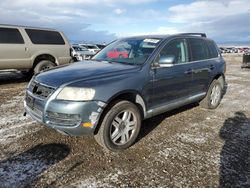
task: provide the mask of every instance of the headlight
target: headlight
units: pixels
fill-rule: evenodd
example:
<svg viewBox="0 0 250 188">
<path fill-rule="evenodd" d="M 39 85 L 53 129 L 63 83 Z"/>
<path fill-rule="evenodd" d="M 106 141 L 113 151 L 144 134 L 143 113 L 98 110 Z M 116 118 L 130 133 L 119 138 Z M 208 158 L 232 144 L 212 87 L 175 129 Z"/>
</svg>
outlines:
<svg viewBox="0 0 250 188">
<path fill-rule="evenodd" d="M 92 100 L 95 94 L 95 90 L 90 88 L 80 88 L 70 87 L 66 87 L 61 90 L 61 92 L 57 95 L 57 99 L 65 100 L 69 100 L 80 101 Z"/>
</svg>

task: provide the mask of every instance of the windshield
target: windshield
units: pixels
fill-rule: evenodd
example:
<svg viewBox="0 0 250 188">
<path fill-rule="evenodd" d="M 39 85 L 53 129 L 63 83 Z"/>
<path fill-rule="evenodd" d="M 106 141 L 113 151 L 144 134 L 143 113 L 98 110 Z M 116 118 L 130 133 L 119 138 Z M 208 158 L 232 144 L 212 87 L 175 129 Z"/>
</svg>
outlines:
<svg viewBox="0 0 250 188">
<path fill-rule="evenodd" d="M 152 53 L 153 51 L 158 45 L 161 40 L 162 39 L 145 38 L 143 39 L 126 39 L 118 40 L 112 43 L 105 48 L 101 51 L 95 56 L 91 59 L 110 61 L 108 62 L 114 62 L 128 64 L 143 64 L 146 60 Z"/>
</svg>

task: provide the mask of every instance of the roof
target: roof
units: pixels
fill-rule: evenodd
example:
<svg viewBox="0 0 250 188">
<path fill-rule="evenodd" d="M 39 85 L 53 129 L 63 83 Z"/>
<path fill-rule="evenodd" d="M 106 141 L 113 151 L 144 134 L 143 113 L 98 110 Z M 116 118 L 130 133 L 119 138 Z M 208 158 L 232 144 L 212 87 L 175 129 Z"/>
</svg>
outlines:
<svg viewBox="0 0 250 188">
<path fill-rule="evenodd" d="M 137 39 L 149 38 L 164 39 L 175 36 L 194 36 L 206 38 L 206 34 L 204 33 L 177 33 L 179 34 L 167 35 L 142 35 L 138 36 L 124 37 L 127 38 L 139 38 Z"/>
<path fill-rule="evenodd" d="M 140 39 L 147 38 L 152 38 L 161 39 L 166 38 L 172 35 L 138 35 L 139 36 L 124 37 L 127 38 L 136 38 Z"/>
<path fill-rule="evenodd" d="M 50 28 L 35 27 L 31 26 L 16 25 L 8 24 L 0 24 L 0 26 L 9 27 L 18 27 L 25 28 L 38 29 L 47 30 L 51 30 L 56 31 L 56 29 Z"/>
</svg>

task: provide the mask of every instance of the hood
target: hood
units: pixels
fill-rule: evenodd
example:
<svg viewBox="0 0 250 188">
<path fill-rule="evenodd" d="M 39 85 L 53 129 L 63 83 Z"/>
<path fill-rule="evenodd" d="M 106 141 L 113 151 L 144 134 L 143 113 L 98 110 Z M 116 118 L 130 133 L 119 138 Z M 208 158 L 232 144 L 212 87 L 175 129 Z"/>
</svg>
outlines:
<svg viewBox="0 0 250 188">
<path fill-rule="evenodd" d="M 77 81 L 84 80 L 88 80 L 97 78 L 110 76 L 114 75 L 118 75 L 122 74 L 131 73 L 131 71 L 139 71 L 140 67 L 141 66 L 130 65 L 118 63 L 110 63 L 106 61 L 95 61 L 91 60 L 93 61 L 83 61 L 71 64 L 67 66 L 61 67 L 56 68 L 39 74 L 36 76 L 35 80 L 46 85 L 54 87 L 58 87 L 64 84 L 72 83 Z"/>
</svg>

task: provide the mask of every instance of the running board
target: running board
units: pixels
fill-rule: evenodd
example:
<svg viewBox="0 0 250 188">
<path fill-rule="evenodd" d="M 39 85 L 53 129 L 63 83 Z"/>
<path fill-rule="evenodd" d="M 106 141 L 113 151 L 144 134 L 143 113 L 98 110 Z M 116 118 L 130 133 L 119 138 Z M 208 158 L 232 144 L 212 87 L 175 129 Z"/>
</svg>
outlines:
<svg viewBox="0 0 250 188">
<path fill-rule="evenodd" d="M 191 103 L 196 102 L 200 100 L 204 97 L 205 97 L 206 93 L 207 92 L 205 92 L 192 96 L 185 98 L 178 99 L 173 101 L 173 102 L 162 105 L 153 109 L 151 109 L 146 112 L 146 116 L 145 119 L 150 118 L 154 116 L 177 108 Z"/>
</svg>

